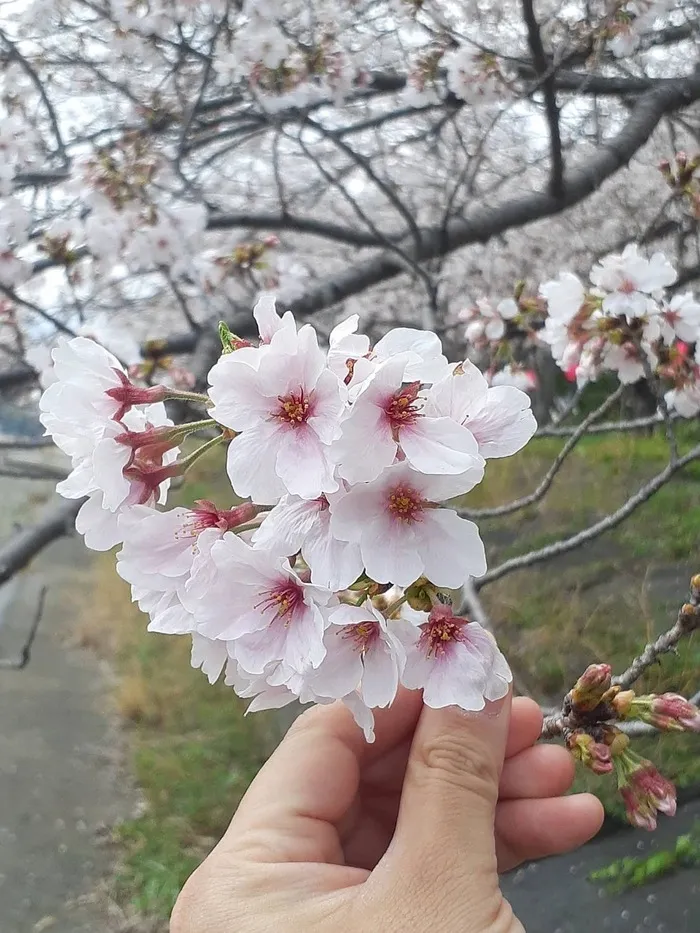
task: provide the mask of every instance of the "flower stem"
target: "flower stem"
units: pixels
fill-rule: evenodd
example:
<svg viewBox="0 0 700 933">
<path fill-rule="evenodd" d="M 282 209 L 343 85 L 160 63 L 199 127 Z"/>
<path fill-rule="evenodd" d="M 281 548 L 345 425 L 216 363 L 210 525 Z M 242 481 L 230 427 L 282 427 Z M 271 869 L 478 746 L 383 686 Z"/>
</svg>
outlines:
<svg viewBox="0 0 700 933">
<path fill-rule="evenodd" d="M 408 597 L 404 595 L 393 602 L 388 606 L 384 612 L 385 618 L 390 618 L 400 609 L 403 604 L 407 602 Z"/>
<path fill-rule="evenodd" d="M 190 402 L 206 405 L 210 404 L 211 401 L 208 395 L 200 393 L 168 388 L 165 398 L 167 400 L 174 400 Z"/>
<path fill-rule="evenodd" d="M 178 462 L 179 470 L 179 475 L 183 475 L 202 457 L 212 449 L 219 445 L 224 439 L 222 435 L 218 435 L 206 442 L 186 457 Z"/>
</svg>

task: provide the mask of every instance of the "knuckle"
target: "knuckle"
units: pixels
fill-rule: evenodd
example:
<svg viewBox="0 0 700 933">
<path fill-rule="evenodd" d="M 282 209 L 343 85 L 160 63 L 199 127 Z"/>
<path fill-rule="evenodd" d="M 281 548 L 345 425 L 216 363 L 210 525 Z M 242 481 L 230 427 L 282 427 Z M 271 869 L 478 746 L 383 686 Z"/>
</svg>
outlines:
<svg viewBox="0 0 700 933">
<path fill-rule="evenodd" d="M 469 737 L 443 732 L 430 737 L 424 742 L 419 750 L 418 761 L 425 781 L 433 784 L 437 783 L 462 792 L 470 792 L 493 804 L 497 799 L 499 775 L 497 766 L 489 749 L 484 744 Z"/>
</svg>

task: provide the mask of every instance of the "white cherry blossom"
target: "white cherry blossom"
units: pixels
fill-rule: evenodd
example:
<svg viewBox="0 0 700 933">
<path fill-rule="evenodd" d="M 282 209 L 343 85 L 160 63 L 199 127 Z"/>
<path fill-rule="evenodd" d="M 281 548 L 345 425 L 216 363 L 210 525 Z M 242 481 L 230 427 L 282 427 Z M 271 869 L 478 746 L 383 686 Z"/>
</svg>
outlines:
<svg viewBox="0 0 700 933">
<path fill-rule="evenodd" d="M 460 517 L 451 509 L 436 508 L 436 504 L 467 490 L 466 476 L 429 476 L 417 472 L 407 463 L 398 463 L 388 468 L 372 483 L 353 486 L 345 496 L 331 506 L 331 531 L 336 537 L 358 544 L 367 574 L 375 581 L 407 586 L 423 575 L 437 586 L 456 587 L 461 585 L 467 575 L 480 576 L 486 571 L 485 553 L 476 525 Z M 475 468 L 472 474 L 472 487 L 481 480 L 482 469 Z"/>
<path fill-rule="evenodd" d="M 331 450 L 336 463 L 339 475 L 350 483 L 367 482 L 374 479 L 399 456 L 403 457 L 418 471 L 431 474 L 463 474 L 483 468 L 477 447 L 471 432 L 445 412 L 425 411 L 420 382 L 405 382 L 406 359 L 402 353 L 380 365 L 361 387 L 341 424 L 342 434 Z"/>
<path fill-rule="evenodd" d="M 319 665 L 325 656 L 323 634 L 327 621 L 322 610 L 332 599 L 332 593 L 324 588 L 303 582 L 286 561 L 264 550 L 251 547 L 232 532 L 228 532 L 211 548 L 211 558 L 218 571 L 216 582 L 199 595 L 201 600 L 199 632 L 209 637 L 228 642 L 230 651 L 244 671 L 252 675 L 262 674 L 267 666 L 276 661 L 284 662 L 292 671 L 301 672 Z"/>
<path fill-rule="evenodd" d="M 477 441 L 479 454 L 486 459 L 511 456 L 523 447 L 530 439 L 537 428 L 537 423 L 531 410 L 531 402 L 529 396 L 517 388 L 507 385 L 489 387 L 487 380 L 473 363 L 467 360 L 454 367 L 453 372 L 429 389 L 425 411 L 445 416 L 466 427 Z"/>
<path fill-rule="evenodd" d="M 329 625 L 324 636 L 326 655 L 319 667 L 310 675 L 308 682 L 312 691 L 320 696 L 341 699 L 354 692 L 367 708 L 381 708 L 390 705 L 396 694 L 406 658 L 401 640 L 391 631 L 390 624 L 369 600 L 361 606 L 343 605 L 331 610 L 328 616 Z"/>
<path fill-rule="evenodd" d="M 224 355 L 210 372 L 210 395 L 215 404 L 210 416 L 239 434 L 229 445 L 227 468 L 232 485 L 237 494 L 261 504 L 273 504 L 287 492 L 308 499 L 339 489 L 330 458 L 330 446 L 340 433 L 339 418 L 344 406 L 345 388 L 336 375 L 325 367 L 325 354 L 319 349 L 315 332 L 306 324 L 297 334 L 285 329 L 279 330 L 271 339 L 268 352 L 258 359 L 256 368 L 240 356 L 245 350 Z"/>
<path fill-rule="evenodd" d="M 345 589 L 358 579 L 364 569 L 359 545 L 335 538 L 332 533 L 329 501 L 340 499 L 344 493 L 340 492 L 326 497 L 309 500 L 287 495 L 267 514 L 253 537 L 254 545 L 280 556 L 291 557 L 299 552 L 310 569 L 312 583 L 335 591 Z"/>
<path fill-rule="evenodd" d="M 403 629 L 407 652 L 406 664 L 401 682 L 411 689 L 423 689 L 423 702 L 428 706 L 437 709 L 454 705 L 466 710 L 478 711 L 484 708 L 486 701 L 495 701 L 504 697 L 508 691 L 512 676 L 508 666 L 491 635 L 478 624 L 455 616 L 450 606 L 438 606 L 433 609 L 420 626 L 418 638 L 409 630 Z"/>
</svg>

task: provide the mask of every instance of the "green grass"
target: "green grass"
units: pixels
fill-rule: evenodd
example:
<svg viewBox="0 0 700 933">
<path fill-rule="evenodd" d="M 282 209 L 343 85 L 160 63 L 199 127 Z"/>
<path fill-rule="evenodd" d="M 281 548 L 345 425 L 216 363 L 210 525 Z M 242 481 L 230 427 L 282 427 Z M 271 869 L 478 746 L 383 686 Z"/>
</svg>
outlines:
<svg viewBox="0 0 700 933">
<path fill-rule="evenodd" d="M 96 562 L 95 593 L 82 624 L 83 640 L 111 655 L 120 678 L 115 704 L 128 726 L 135 774 L 147 804 L 144 814 L 117 829 L 124 856 L 117 884 L 118 896 L 144 913 L 166 918 L 182 883 L 223 831 L 241 796 L 278 737 L 275 714 L 243 717 L 243 704 L 224 686 L 211 687 L 201 672 L 190 670 L 187 639 L 146 634 L 146 621 L 128 601 L 128 590 L 115 574 L 108 555 Z M 700 466 L 692 466 L 637 511 L 626 525 L 580 550 L 549 565 L 515 573 L 484 589 L 482 595 L 503 649 L 532 694 L 544 702 L 558 701 L 588 662 L 607 660 L 620 671 L 655 633 L 667 629 L 685 596 L 684 585 L 659 592 L 658 570 L 678 566 L 681 580 L 700 568 Z M 543 501 L 505 519 L 479 521 L 492 566 L 511 556 L 575 531 L 618 507 L 639 484 L 665 466 L 665 439 L 657 435 L 587 438 L 569 459 Z M 532 491 L 562 445 L 560 440 L 540 439 L 514 458 L 489 462 L 485 482 L 466 498 L 473 509 L 506 502 Z M 700 739 L 674 735 L 634 742 L 636 748 L 679 784 L 700 783 Z M 698 689 L 700 636 L 694 636 L 647 674 L 642 686 L 647 690 L 688 692 Z M 172 504 L 190 504 L 198 498 L 210 498 L 225 507 L 234 502 L 224 471 L 223 451 L 217 451 L 198 463 L 172 498 Z M 597 792 L 610 812 L 620 813 L 613 780 L 581 771 L 576 787 Z M 700 439 L 698 427 L 691 424 L 680 431 L 683 450 Z"/>
<path fill-rule="evenodd" d="M 589 874 L 589 880 L 596 882 L 602 882 L 610 893 L 618 893 L 648 884 L 683 868 L 700 867 L 700 823 L 697 823 L 690 833 L 679 836 L 672 848 L 658 851 L 643 857 L 625 857 Z"/>
</svg>

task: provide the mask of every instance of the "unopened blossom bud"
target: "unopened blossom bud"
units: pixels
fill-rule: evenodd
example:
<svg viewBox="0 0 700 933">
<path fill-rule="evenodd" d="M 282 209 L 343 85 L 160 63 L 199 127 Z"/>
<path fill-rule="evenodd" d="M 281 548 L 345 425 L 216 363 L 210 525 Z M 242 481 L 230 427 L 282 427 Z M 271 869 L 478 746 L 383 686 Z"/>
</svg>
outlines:
<svg viewBox="0 0 700 933">
<path fill-rule="evenodd" d="M 658 168 L 664 177 L 668 182 L 672 177 L 671 168 L 670 163 L 668 159 L 664 159 L 659 162 Z"/>
<path fill-rule="evenodd" d="M 222 346 L 222 354 L 227 354 L 244 347 L 250 347 L 253 345 L 248 341 L 239 337 L 233 333 L 225 322 L 220 321 L 218 325 L 218 330 L 220 339 Z"/>
<path fill-rule="evenodd" d="M 657 810 L 671 817 L 676 813 L 676 791 L 674 785 L 661 775 L 653 763 L 638 756 L 628 748 L 620 755 L 613 758 L 618 780 L 618 787 L 625 806 L 627 819 L 633 826 L 653 831 L 656 827 Z"/>
<path fill-rule="evenodd" d="M 700 598 L 700 574 L 695 574 L 691 579 L 690 584 L 692 597 L 696 599 Z"/>
<path fill-rule="evenodd" d="M 146 405 L 164 401 L 168 395 L 168 387 L 161 385 L 146 387 L 138 387 L 131 382 L 126 373 L 114 367 L 114 372 L 120 380 L 120 385 L 106 390 L 105 394 L 118 403 L 120 407 L 113 416 L 113 421 L 121 421 L 126 413 L 135 405 Z"/>
<path fill-rule="evenodd" d="M 601 775 L 611 773 L 614 767 L 610 747 L 604 743 L 596 742 L 590 734 L 580 731 L 571 734 L 567 740 L 567 745 L 573 756 L 577 760 L 596 774 Z"/>
<path fill-rule="evenodd" d="M 609 695 L 605 698 L 613 708 L 618 718 L 625 719 L 628 715 L 636 697 L 635 690 L 619 691 L 619 687 L 617 692 L 613 695 Z"/>
<path fill-rule="evenodd" d="M 573 706 L 580 711 L 592 711 L 601 703 L 603 696 L 610 687 L 612 671 L 609 664 L 595 664 L 589 666 L 576 683 L 570 693 L 570 699 Z"/>
<path fill-rule="evenodd" d="M 674 694 L 668 693 L 651 698 L 649 717 L 647 721 L 659 728 L 676 731 L 685 731 L 700 732 L 700 709 L 681 696 Z"/>
<path fill-rule="evenodd" d="M 700 607 L 691 603 L 687 603 L 682 606 L 679 615 L 679 621 L 685 632 L 691 632 L 700 626 Z"/>
<path fill-rule="evenodd" d="M 630 744 L 630 740 L 628 736 L 615 727 L 606 727 L 604 733 L 604 742 L 610 749 L 611 756 L 614 758 L 624 755 Z"/>
</svg>

